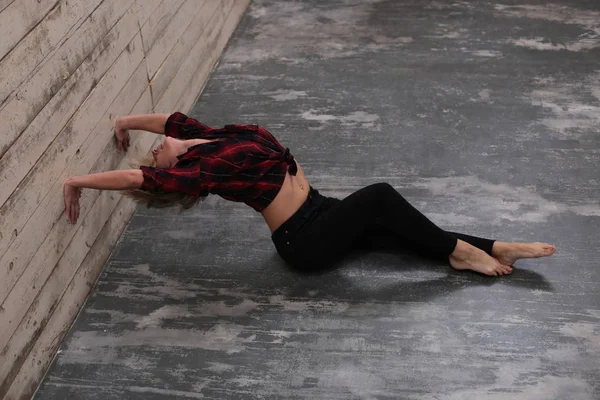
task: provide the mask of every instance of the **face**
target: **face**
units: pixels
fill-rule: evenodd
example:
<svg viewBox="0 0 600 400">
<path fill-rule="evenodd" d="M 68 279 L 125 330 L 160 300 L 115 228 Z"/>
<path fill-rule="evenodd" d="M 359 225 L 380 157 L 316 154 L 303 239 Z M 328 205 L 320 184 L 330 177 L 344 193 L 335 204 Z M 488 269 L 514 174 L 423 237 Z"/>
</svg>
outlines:
<svg viewBox="0 0 600 400">
<path fill-rule="evenodd" d="M 168 168 L 173 166 L 177 161 L 177 155 L 175 152 L 174 139 L 168 136 L 162 143 L 152 150 L 152 154 L 157 168 Z"/>
</svg>

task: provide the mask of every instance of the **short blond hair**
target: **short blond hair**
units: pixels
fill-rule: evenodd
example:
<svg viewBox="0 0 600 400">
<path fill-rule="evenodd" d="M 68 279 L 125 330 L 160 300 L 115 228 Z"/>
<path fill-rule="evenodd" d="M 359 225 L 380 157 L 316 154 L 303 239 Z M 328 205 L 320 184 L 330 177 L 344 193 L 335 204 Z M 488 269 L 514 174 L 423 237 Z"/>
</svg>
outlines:
<svg viewBox="0 0 600 400">
<path fill-rule="evenodd" d="M 181 210 L 189 209 L 206 198 L 202 196 L 195 196 L 180 192 L 150 192 L 139 189 L 123 190 L 123 194 L 131 198 L 136 202 L 150 208 L 166 208 L 179 206 Z M 152 154 L 139 154 L 132 157 L 132 161 L 130 162 L 130 166 L 135 169 L 139 168 L 142 166 L 156 167 L 156 163 Z"/>
</svg>

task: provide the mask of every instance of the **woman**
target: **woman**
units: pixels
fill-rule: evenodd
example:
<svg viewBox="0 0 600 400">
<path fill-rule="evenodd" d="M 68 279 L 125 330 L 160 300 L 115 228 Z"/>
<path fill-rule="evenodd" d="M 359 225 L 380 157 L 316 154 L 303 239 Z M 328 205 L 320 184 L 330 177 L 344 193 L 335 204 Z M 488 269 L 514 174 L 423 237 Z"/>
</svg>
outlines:
<svg viewBox="0 0 600 400">
<path fill-rule="evenodd" d="M 508 243 L 448 232 L 439 228 L 413 207 L 389 184 L 379 183 L 361 189 L 342 200 L 322 196 L 310 186 L 301 167 L 287 149 L 262 127 L 251 125 L 228 125 L 220 129 L 211 128 L 181 113 L 167 114 L 133 115 L 118 118 L 115 122 L 115 134 L 119 151 L 127 151 L 130 142 L 128 129 L 144 130 L 168 136 L 153 152 L 151 165 L 129 170 L 120 170 L 69 178 L 64 185 L 65 213 L 70 223 L 75 223 L 79 214 L 79 198 L 81 188 L 120 190 L 148 206 L 164 207 L 178 205 L 187 209 L 209 194 L 217 194 L 228 200 L 246 203 L 262 214 L 272 234 L 272 239 L 280 256 L 291 265 L 302 270 L 320 270 L 333 265 L 353 249 L 383 246 L 401 248 L 407 247 L 445 261 L 458 270 L 471 270 L 490 276 L 510 274 L 515 261 L 522 258 L 534 258 L 552 255 L 556 247 L 545 243 Z"/>
</svg>

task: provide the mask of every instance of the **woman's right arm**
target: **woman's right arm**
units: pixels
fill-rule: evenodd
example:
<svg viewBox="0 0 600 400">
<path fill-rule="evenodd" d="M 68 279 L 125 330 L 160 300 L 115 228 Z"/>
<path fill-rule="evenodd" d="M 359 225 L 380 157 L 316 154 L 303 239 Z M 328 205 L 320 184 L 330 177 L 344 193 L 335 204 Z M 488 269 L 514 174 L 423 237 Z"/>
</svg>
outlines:
<svg viewBox="0 0 600 400">
<path fill-rule="evenodd" d="M 65 205 L 65 215 L 70 223 L 75 224 L 79 216 L 79 199 L 82 188 L 88 188 L 104 190 L 120 190 L 137 189 L 141 188 L 144 180 L 142 171 L 139 169 L 132 169 L 128 170 L 119 170 L 79 176 L 68 178 L 64 183 L 63 190 Z"/>
</svg>

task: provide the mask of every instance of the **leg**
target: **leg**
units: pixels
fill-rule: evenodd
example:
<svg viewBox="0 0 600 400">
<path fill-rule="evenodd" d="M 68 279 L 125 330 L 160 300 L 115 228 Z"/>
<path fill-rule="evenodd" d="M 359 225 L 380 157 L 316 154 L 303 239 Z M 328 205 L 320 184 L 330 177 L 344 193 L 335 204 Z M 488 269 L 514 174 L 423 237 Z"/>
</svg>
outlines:
<svg viewBox="0 0 600 400">
<path fill-rule="evenodd" d="M 367 230 L 356 242 L 354 246 L 358 249 L 365 250 L 397 250 L 402 247 L 402 241 L 397 238 L 392 232 L 381 229 Z M 494 240 L 459 233 L 447 231 L 445 231 L 456 238 L 484 251 L 489 255 L 493 255 Z M 428 251 L 426 248 L 422 249 L 424 254 Z M 415 248 L 416 251 L 420 250 Z"/>
<path fill-rule="evenodd" d="M 468 243 L 475 247 L 484 251 L 491 256 L 492 252 L 493 246 L 495 242 L 494 240 L 473 236 L 460 233 L 452 232 L 448 232 L 451 234 L 456 237 L 456 238 Z"/>
<path fill-rule="evenodd" d="M 508 266 L 512 266 L 517 260 L 527 258 L 538 258 L 550 256 L 556 251 L 556 247 L 550 244 L 538 242 L 530 243 L 506 242 L 499 241 L 453 232 L 446 231 L 455 237 L 479 249 L 484 251 L 504 265 Z M 402 249 L 409 250 L 414 250 L 425 256 L 429 255 L 426 249 L 410 248 L 404 243 L 396 238 L 391 232 L 380 229 L 378 230 L 374 229 L 365 232 L 357 241 L 355 245 L 357 249 L 370 251 L 394 251 Z"/>
<path fill-rule="evenodd" d="M 394 189 L 389 184 L 381 183 L 366 187 L 354 193 L 325 211 L 303 229 L 300 237 L 296 238 L 294 245 L 298 259 L 303 259 L 304 263 L 317 267 L 330 264 L 346 255 L 365 233 L 374 229 L 382 229 L 390 232 L 399 242 L 406 243 L 411 247 L 421 248 L 440 259 L 449 261 L 455 269 L 471 269 L 491 275 L 509 273 L 511 268 L 503 266 L 483 251 L 479 250 L 438 227 L 412 206 Z"/>
</svg>

